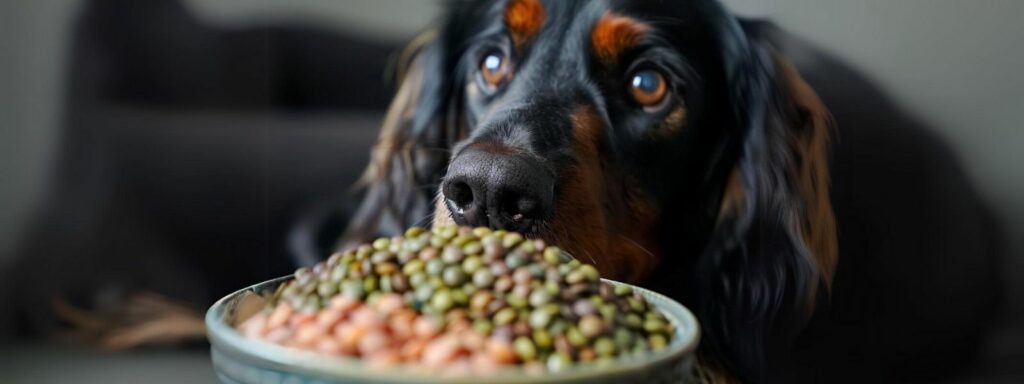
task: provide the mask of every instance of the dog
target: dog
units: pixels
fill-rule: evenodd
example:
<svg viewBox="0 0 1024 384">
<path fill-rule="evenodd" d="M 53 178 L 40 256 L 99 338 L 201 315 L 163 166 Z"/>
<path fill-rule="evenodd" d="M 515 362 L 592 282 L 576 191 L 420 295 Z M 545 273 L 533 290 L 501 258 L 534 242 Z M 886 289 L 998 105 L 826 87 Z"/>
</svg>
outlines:
<svg viewBox="0 0 1024 384">
<path fill-rule="evenodd" d="M 888 380 L 944 376 L 961 364 L 946 364 L 979 349 L 995 307 L 994 231 L 989 217 L 945 147 L 928 139 L 885 138 L 883 130 L 927 135 L 854 72 L 767 23 L 739 19 L 713 0 L 635 1 L 577 1 L 509 0 L 450 3 L 440 26 L 415 40 L 401 58 L 400 81 L 365 177 L 365 198 L 342 240 L 343 244 L 401 232 L 406 226 L 451 223 L 514 230 L 558 244 L 580 260 L 595 265 L 605 277 L 645 286 L 675 298 L 694 311 L 702 325 L 700 363 L 726 382 Z M 909 150 L 920 156 L 885 166 L 867 165 L 893 155 L 887 152 L 860 161 L 845 148 L 837 148 L 837 164 L 830 164 L 837 141 L 857 145 L 866 141 L 888 149 Z M 794 60 L 832 68 L 815 76 L 830 91 L 822 98 L 802 76 Z M 944 177 L 904 170 L 929 159 L 948 165 Z M 827 71 L 847 80 L 838 90 Z M 892 198 L 861 195 L 892 189 Z M 897 233 L 883 223 L 909 223 Z M 847 93 L 871 97 L 870 101 L 849 100 Z M 939 267 L 930 257 L 952 255 Z M 947 245 L 938 250 L 927 239 L 939 239 Z M 935 189 L 907 185 L 922 180 Z M 932 223 L 937 208 L 949 208 Z M 948 282 L 957 289 L 934 289 Z"/>
</svg>

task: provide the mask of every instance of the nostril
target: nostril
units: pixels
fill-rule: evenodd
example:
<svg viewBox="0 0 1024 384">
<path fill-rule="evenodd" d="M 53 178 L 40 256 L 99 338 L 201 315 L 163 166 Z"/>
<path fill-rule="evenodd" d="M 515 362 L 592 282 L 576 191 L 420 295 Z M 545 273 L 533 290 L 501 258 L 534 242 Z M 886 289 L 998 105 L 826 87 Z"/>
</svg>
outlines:
<svg viewBox="0 0 1024 384">
<path fill-rule="evenodd" d="M 458 181 L 448 185 L 447 198 L 451 200 L 455 205 L 461 208 L 465 208 L 472 204 L 474 199 L 473 192 L 470 186 L 464 182 Z"/>
<path fill-rule="evenodd" d="M 537 200 L 526 195 L 515 193 L 511 193 L 505 195 L 501 202 L 501 210 L 503 214 L 514 221 L 518 222 L 528 218 L 537 218 L 541 206 Z"/>
<path fill-rule="evenodd" d="M 527 197 L 520 197 L 517 201 L 516 205 L 517 207 L 518 213 L 527 217 L 532 217 L 537 216 L 540 206 L 539 202 L 535 199 Z"/>
</svg>

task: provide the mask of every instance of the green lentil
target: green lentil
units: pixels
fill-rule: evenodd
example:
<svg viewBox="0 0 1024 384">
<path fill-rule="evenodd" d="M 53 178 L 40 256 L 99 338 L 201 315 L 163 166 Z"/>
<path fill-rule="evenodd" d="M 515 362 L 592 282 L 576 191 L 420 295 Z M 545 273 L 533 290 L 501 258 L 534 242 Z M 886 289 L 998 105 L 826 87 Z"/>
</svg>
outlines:
<svg viewBox="0 0 1024 384">
<path fill-rule="evenodd" d="M 341 289 L 344 295 L 356 299 L 362 299 L 365 294 L 364 286 L 361 281 L 355 280 L 346 280 L 342 282 Z"/>
<path fill-rule="evenodd" d="M 450 290 L 450 294 L 454 303 L 460 306 L 465 306 L 469 301 L 469 295 L 462 290 Z"/>
<path fill-rule="evenodd" d="M 488 288 L 493 284 L 494 280 L 494 276 L 489 270 L 481 268 L 475 271 L 472 278 L 473 284 L 480 288 Z"/>
<path fill-rule="evenodd" d="M 536 252 L 536 247 L 534 242 L 527 241 L 520 244 L 520 245 L 517 249 L 520 251 L 528 254 Z"/>
<path fill-rule="evenodd" d="M 459 247 L 452 245 L 445 247 L 442 253 L 441 258 L 445 262 L 450 264 L 459 262 L 463 259 L 464 255 L 463 251 Z"/>
<path fill-rule="evenodd" d="M 473 329 L 477 332 L 483 335 L 490 335 L 493 329 L 493 325 L 492 322 L 486 319 L 478 319 L 473 322 Z"/>
<path fill-rule="evenodd" d="M 565 275 L 565 279 L 566 283 L 571 284 L 575 284 L 583 282 L 586 278 L 584 274 L 579 270 L 574 270 Z"/>
<path fill-rule="evenodd" d="M 491 229 L 487 227 L 477 227 L 472 229 L 472 234 L 477 237 L 484 237 L 490 234 L 491 234 Z"/>
<path fill-rule="evenodd" d="M 493 318 L 494 324 L 499 326 L 511 324 L 515 319 L 517 314 L 515 309 L 511 308 L 504 308 L 496 313 Z"/>
<path fill-rule="evenodd" d="M 553 246 L 547 247 L 544 251 L 543 256 L 544 260 L 549 263 L 555 265 L 563 261 L 563 257 L 562 252 L 559 248 Z"/>
<path fill-rule="evenodd" d="M 544 328 L 550 323 L 552 316 L 547 310 L 543 309 L 535 309 L 530 313 L 529 320 L 529 325 L 535 329 L 540 328 Z"/>
<path fill-rule="evenodd" d="M 427 262 L 425 271 L 428 275 L 433 276 L 439 276 L 443 271 L 445 267 L 445 262 L 439 259 L 434 259 Z"/>
<path fill-rule="evenodd" d="M 456 286 L 460 285 L 465 282 L 467 278 L 466 274 L 460 267 L 456 266 L 450 266 L 445 268 L 443 272 L 443 279 L 444 283 L 448 286 Z"/>
<path fill-rule="evenodd" d="M 415 290 L 415 299 L 421 302 L 425 302 L 431 299 L 434 294 L 435 289 L 432 285 L 424 284 Z"/>
<path fill-rule="evenodd" d="M 634 311 L 639 312 L 645 310 L 643 302 L 635 298 L 631 297 L 627 299 L 627 302 L 630 308 Z"/>
<path fill-rule="evenodd" d="M 386 238 L 377 238 L 372 244 L 372 246 L 375 250 L 380 251 L 384 251 L 388 249 L 390 245 L 390 239 Z"/>
<path fill-rule="evenodd" d="M 516 353 L 519 357 L 525 361 L 531 361 L 537 358 L 537 353 L 536 348 L 533 342 L 528 338 L 523 336 L 519 336 L 514 340 L 513 347 Z"/>
<path fill-rule="evenodd" d="M 553 300 L 553 296 L 548 290 L 544 289 L 538 289 L 533 291 L 532 291 L 529 297 L 529 304 L 534 307 L 541 307 L 547 304 Z"/>
<path fill-rule="evenodd" d="M 587 339 L 580 331 L 577 327 L 570 327 L 566 332 L 566 336 L 570 344 L 575 347 L 581 347 L 586 345 Z"/>
<path fill-rule="evenodd" d="M 506 299 L 508 301 L 509 305 L 515 308 L 525 308 L 528 304 L 527 298 L 521 295 L 514 293 L 509 295 Z"/>
<path fill-rule="evenodd" d="M 378 283 L 380 291 L 385 293 L 389 293 L 393 292 L 392 278 L 386 276 L 379 279 Z"/>
<path fill-rule="evenodd" d="M 651 349 L 655 350 L 659 350 L 663 348 L 667 345 L 667 340 L 664 335 L 658 334 L 654 334 L 649 337 L 648 340 Z"/>
<path fill-rule="evenodd" d="M 406 275 L 412 275 L 419 272 L 424 270 L 426 264 L 422 260 L 414 259 L 406 263 L 402 268 L 402 273 Z"/>
<path fill-rule="evenodd" d="M 370 259 L 371 263 L 376 264 L 380 264 L 391 260 L 396 258 L 396 255 L 389 251 L 385 250 L 383 251 L 377 251 L 372 254 Z"/>
<path fill-rule="evenodd" d="M 482 253 L 483 247 L 481 243 L 477 241 L 472 241 L 465 244 L 462 248 L 463 252 L 468 255 L 476 255 Z"/>
<path fill-rule="evenodd" d="M 585 279 L 591 281 L 599 281 L 599 273 L 595 267 L 588 264 L 584 264 L 578 269 Z"/>
<path fill-rule="evenodd" d="M 347 267 L 343 264 L 339 264 L 332 268 L 330 276 L 330 280 L 335 283 L 339 282 L 346 276 L 347 272 Z"/>
<path fill-rule="evenodd" d="M 338 289 L 338 285 L 329 281 L 323 281 L 318 284 L 317 293 L 322 297 L 328 297 L 332 296 L 336 293 Z"/>
<path fill-rule="evenodd" d="M 560 336 L 564 335 L 569 326 L 568 322 L 560 319 L 552 322 L 552 323 L 549 327 L 549 331 L 551 335 L 556 336 Z"/>
<path fill-rule="evenodd" d="M 407 229 L 404 234 L 406 238 L 412 238 L 420 236 L 424 231 L 423 227 L 418 227 L 414 226 Z"/>
<path fill-rule="evenodd" d="M 365 292 L 373 292 L 377 290 L 377 286 L 378 279 L 374 276 L 367 276 L 363 281 L 363 287 Z"/>
<path fill-rule="evenodd" d="M 518 252 L 514 252 L 506 256 L 505 263 L 510 269 L 515 269 L 525 264 L 527 260 L 525 256 Z"/>
<path fill-rule="evenodd" d="M 572 365 L 572 359 L 567 353 L 563 352 L 555 352 L 548 356 L 546 363 L 547 369 L 553 372 L 557 372 L 565 369 Z"/>
<path fill-rule="evenodd" d="M 436 310 L 443 312 L 451 308 L 454 303 L 451 292 L 447 290 L 441 290 L 434 293 L 430 300 L 431 306 Z"/>
<path fill-rule="evenodd" d="M 427 283 L 429 277 L 423 272 L 415 272 L 417 273 L 410 274 L 408 278 L 410 285 L 414 287 L 418 287 Z"/>
<path fill-rule="evenodd" d="M 553 344 L 553 339 L 550 333 L 546 329 L 540 328 L 542 329 L 535 329 L 533 332 L 533 340 L 536 346 L 541 349 L 544 350 L 552 348 Z"/>
<path fill-rule="evenodd" d="M 666 330 L 666 326 L 664 322 L 658 319 L 649 319 L 643 322 L 643 328 L 644 330 L 650 333 L 655 333 L 662 332 Z"/>
<path fill-rule="evenodd" d="M 604 304 L 599 307 L 599 311 L 601 315 L 605 322 L 612 323 L 615 319 L 618 313 L 615 305 L 611 304 Z"/>
<path fill-rule="evenodd" d="M 470 296 L 474 294 L 477 290 L 477 287 L 470 281 L 468 281 L 462 285 L 461 289 L 463 293 Z"/>
<path fill-rule="evenodd" d="M 307 296 L 305 300 L 300 307 L 302 311 L 307 312 L 314 312 L 318 311 L 321 307 L 321 301 L 319 296 L 313 295 L 309 295 L 311 296 Z"/>
<path fill-rule="evenodd" d="M 521 234 L 511 232 L 513 233 L 508 233 L 503 236 L 502 243 L 503 247 L 507 249 L 515 246 L 524 240 Z"/>
<path fill-rule="evenodd" d="M 618 349 L 622 350 L 629 349 L 627 348 L 633 344 L 633 333 L 626 329 L 622 328 L 619 328 L 614 331 L 614 335 L 613 335 L 615 343 Z"/>
<path fill-rule="evenodd" d="M 616 347 L 614 342 L 610 339 L 606 337 L 601 337 L 594 341 L 593 346 L 594 350 L 598 356 L 605 357 L 610 357 L 614 355 Z"/>
<path fill-rule="evenodd" d="M 631 313 L 626 315 L 624 319 L 625 324 L 631 328 L 637 329 L 638 328 L 642 328 L 644 323 L 640 316 L 634 313 Z"/>
</svg>

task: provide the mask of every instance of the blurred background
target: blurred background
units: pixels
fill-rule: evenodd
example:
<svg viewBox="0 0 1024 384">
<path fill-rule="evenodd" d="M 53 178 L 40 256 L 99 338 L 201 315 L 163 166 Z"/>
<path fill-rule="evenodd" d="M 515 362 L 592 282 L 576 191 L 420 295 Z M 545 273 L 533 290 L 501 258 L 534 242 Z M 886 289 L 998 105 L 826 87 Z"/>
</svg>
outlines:
<svg viewBox="0 0 1024 384">
<path fill-rule="evenodd" d="M 148 289 L 202 309 L 214 299 L 247 284 L 284 274 L 327 237 L 343 225 L 324 212 L 347 212 L 352 200 L 349 188 L 362 171 L 393 86 L 387 75 L 398 49 L 439 15 L 438 2 L 422 0 L 38 0 L 0 2 L 0 276 L 1 382 L 132 381 L 213 382 L 205 346 L 102 354 L 77 344 L 39 339 L 46 326 L 57 322 L 48 311 L 23 310 L 25 303 L 48 307 L 57 292 L 73 305 L 115 309 L 133 291 Z M 1006 308 L 977 373 L 960 381 L 1009 382 L 1024 379 L 1020 364 L 1024 356 L 1024 186 L 1024 75 L 1024 2 L 1017 0 L 960 1 L 956 0 L 725 0 L 740 15 L 766 17 L 847 62 L 881 87 L 903 109 L 932 127 L 952 146 L 968 174 L 999 219 L 1008 242 L 1002 270 L 1007 286 Z"/>
</svg>

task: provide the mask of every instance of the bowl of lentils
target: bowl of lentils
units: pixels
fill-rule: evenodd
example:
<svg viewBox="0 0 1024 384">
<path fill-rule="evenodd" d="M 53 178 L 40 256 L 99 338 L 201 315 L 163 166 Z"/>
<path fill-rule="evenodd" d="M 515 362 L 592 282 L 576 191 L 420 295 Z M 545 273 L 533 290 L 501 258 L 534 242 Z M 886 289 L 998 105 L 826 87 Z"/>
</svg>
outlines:
<svg viewBox="0 0 1024 384">
<path fill-rule="evenodd" d="M 283 277 L 244 288 L 216 302 L 205 315 L 215 372 L 223 383 L 410 383 L 414 382 L 617 383 L 629 380 L 646 383 L 694 382 L 694 355 L 700 332 L 694 316 L 681 304 L 650 290 L 601 278 L 595 266 L 580 262 L 556 246 L 514 232 L 442 225 L 431 229 L 412 227 L 402 236 L 383 238 L 329 256 L 326 260 Z"/>
</svg>

